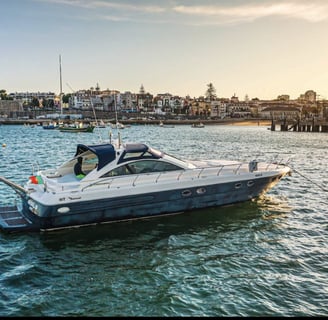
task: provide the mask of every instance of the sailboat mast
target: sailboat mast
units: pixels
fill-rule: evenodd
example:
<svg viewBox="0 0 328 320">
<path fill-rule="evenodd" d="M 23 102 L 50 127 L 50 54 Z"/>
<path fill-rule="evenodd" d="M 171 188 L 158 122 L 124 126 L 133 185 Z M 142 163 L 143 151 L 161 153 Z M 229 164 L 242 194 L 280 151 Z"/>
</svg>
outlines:
<svg viewBox="0 0 328 320">
<path fill-rule="evenodd" d="M 60 103 L 61 115 L 63 111 L 62 108 L 63 110 L 62 105 L 62 78 L 61 63 L 61 55 L 59 55 L 59 63 L 60 79 Z"/>
<path fill-rule="evenodd" d="M 117 112 L 116 99 L 116 95 L 114 92 L 114 106 L 115 112 L 116 126 L 118 129 L 118 119 Z"/>
</svg>

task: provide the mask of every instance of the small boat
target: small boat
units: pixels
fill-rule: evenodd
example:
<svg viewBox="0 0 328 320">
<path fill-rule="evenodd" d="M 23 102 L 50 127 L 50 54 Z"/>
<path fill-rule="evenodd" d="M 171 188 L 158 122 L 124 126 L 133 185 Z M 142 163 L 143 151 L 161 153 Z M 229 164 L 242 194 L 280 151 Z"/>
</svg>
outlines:
<svg viewBox="0 0 328 320">
<path fill-rule="evenodd" d="M 85 125 L 82 123 L 74 123 L 76 124 L 62 125 L 58 127 L 59 131 L 64 132 L 85 132 L 92 133 L 94 130 L 95 126 L 91 125 L 92 124 Z"/>
<path fill-rule="evenodd" d="M 21 197 L 21 204 L 0 207 L 0 230 L 7 232 L 39 232 L 106 223 L 181 213 L 196 209 L 228 205 L 251 200 L 258 197 L 272 188 L 284 177 L 290 174 L 291 170 L 287 163 L 277 162 L 259 162 L 255 161 L 245 162 L 222 160 L 182 160 L 142 143 L 130 143 L 122 144 L 119 140 L 116 144 L 110 142 L 89 145 L 77 144 L 76 152 L 70 158 L 57 168 L 40 170 L 28 179 L 24 187 L 0 176 L 0 181 L 11 187 Z M 78 163 L 79 172 L 74 171 Z"/>
<path fill-rule="evenodd" d="M 200 122 L 201 123 L 193 124 L 192 123 L 192 127 L 195 128 L 203 128 L 206 126 L 204 124 Z"/>
<path fill-rule="evenodd" d="M 122 123 L 118 122 L 114 123 L 115 124 L 111 123 L 110 122 L 110 127 L 113 129 L 124 129 L 125 127 Z"/>
<path fill-rule="evenodd" d="M 161 121 L 159 125 L 160 127 L 167 128 L 174 128 L 174 125 L 166 124 L 165 124 Z"/>
<path fill-rule="evenodd" d="M 58 129 L 58 124 L 55 122 L 51 122 L 43 124 L 43 129 L 51 130 L 54 129 Z"/>
<path fill-rule="evenodd" d="M 35 127 L 35 124 L 25 123 L 24 122 L 24 127 L 33 128 Z"/>
<path fill-rule="evenodd" d="M 107 127 L 104 121 L 102 119 L 100 122 L 95 124 L 94 127 L 97 128 L 106 128 Z"/>
</svg>

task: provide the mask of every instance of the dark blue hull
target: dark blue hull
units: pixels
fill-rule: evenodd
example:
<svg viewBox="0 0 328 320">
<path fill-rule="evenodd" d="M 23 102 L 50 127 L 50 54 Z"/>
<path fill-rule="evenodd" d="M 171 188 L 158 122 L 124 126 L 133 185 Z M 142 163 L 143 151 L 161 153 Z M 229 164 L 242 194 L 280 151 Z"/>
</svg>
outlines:
<svg viewBox="0 0 328 320">
<path fill-rule="evenodd" d="M 9 226 L 0 211 L 0 228 L 8 232 L 49 230 L 63 228 L 118 221 L 143 218 L 188 211 L 196 209 L 219 206 L 242 202 L 255 198 L 270 188 L 279 181 L 281 175 L 275 177 L 265 178 L 261 177 L 250 181 L 243 181 L 188 188 L 189 189 L 178 189 L 151 193 L 140 195 L 129 195 L 113 199 L 112 198 L 93 201 L 87 201 L 72 203 L 66 205 L 43 207 L 41 218 L 30 211 L 26 199 L 23 200 L 22 218 L 30 222 L 23 225 L 11 223 Z M 63 207 L 69 207 L 69 212 L 65 213 L 58 213 L 58 209 Z"/>
</svg>

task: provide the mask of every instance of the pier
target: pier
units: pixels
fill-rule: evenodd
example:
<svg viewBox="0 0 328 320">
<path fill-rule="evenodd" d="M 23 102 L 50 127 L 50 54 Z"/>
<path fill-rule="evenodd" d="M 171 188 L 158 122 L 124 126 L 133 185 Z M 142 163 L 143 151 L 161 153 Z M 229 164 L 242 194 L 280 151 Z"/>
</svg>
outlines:
<svg viewBox="0 0 328 320">
<path fill-rule="evenodd" d="M 320 120 L 289 120 L 285 119 L 283 120 L 272 120 L 271 123 L 271 131 L 276 131 L 276 127 L 278 126 L 280 127 L 280 131 L 286 131 L 307 132 L 328 132 L 328 121 Z"/>
</svg>

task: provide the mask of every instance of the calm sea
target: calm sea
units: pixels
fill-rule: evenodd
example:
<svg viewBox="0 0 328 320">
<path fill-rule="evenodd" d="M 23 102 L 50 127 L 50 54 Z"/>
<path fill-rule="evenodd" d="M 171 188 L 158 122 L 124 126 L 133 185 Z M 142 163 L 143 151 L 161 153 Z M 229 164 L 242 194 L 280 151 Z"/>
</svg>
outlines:
<svg viewBox="0 0 328 320">
<path fill-rule="evenodd" d="M 328 310 L 328 189 L 327 133 L 271 132 L 266 126 L 229 126 L 215 125 L 197 129 L 182 125 L 171 128 L 136 125 L 120 131 L 124 142 L 142 142 L 177 156 L 194 159 L 211 158 L 252 160 L 257 159 L 266 160 L 291 158 L 291 165 L 294 169 L 293 175 L 284 179 L 265 196 L 253 202 L 136 222 L 121 223 L 39 234 L 0 234 L 0 316 L 328 316 Z M 43 169 L 55 166 L 74 155 L 76 143 L 96 143 L 107 140 L 109 129 L 99 129 L 93 133 L 62 133 L 56 130 L 45 130 L 41 127 L 4 126 L 0 127 L 0 174 L 22 185 L 38 166 Z M 7 204 L 15 199 L 10 188 L 0 184 L 0 204 Z"/>
</svg>

